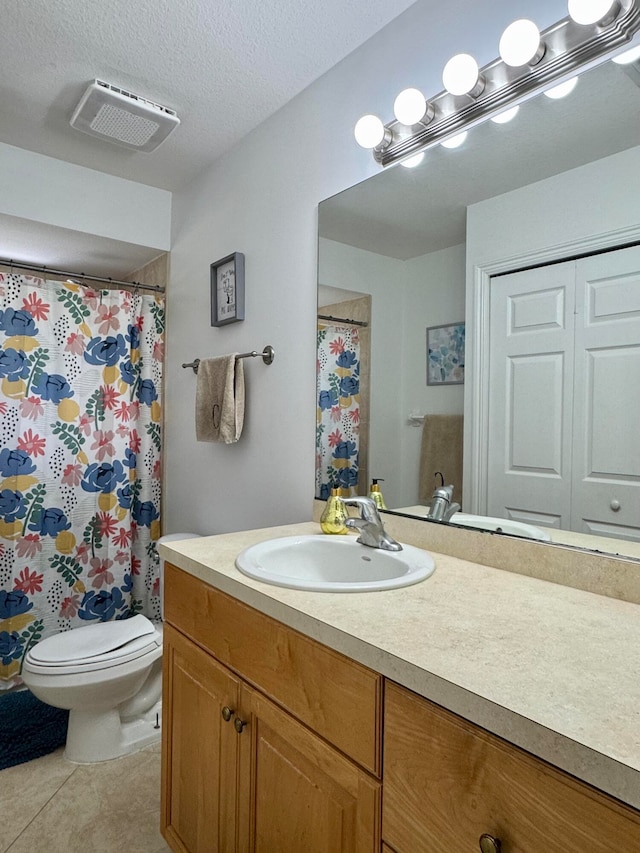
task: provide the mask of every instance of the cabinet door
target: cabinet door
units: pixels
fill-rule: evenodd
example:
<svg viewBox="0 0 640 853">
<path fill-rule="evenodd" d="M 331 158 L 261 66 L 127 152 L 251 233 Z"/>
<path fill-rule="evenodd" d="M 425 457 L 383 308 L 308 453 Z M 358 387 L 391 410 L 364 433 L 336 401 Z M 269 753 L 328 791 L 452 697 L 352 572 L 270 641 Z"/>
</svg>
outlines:
<svg viewBox="0 0 640 853">
<path fill-rule="evenodd" d="M 239 681 L 212 658 L 169 626 L 165 625 L 163 639 L 164 647 L 162 777 L 162 834 L 176 853 L 235 853 L 236 812 L 236 773 L 238 761 L 238 737 L 233 726 L 233 717 L 225 721 L 222 708 L 238 709 Z"/>
<path fill-rule="evenodd" d="M 640 815 L 490 734 L 398 686 L 387 683 L 385 695 L 383 838 L 398 853 L 431 853 L 435 851 L 462 853 L 480 851 L 479 836 L 486 834 L 500 840 L 502 853 L 627 853 L 640 850 Z"/>
<path fill-rule="evenodd" d="M 248 723 L 240 735 L 241 753 L 238 853 L 340 853 L 377 853 L 380 849 L 380 783 L 262 695 L 242 685 L 242 719 Z"/>
</svg>

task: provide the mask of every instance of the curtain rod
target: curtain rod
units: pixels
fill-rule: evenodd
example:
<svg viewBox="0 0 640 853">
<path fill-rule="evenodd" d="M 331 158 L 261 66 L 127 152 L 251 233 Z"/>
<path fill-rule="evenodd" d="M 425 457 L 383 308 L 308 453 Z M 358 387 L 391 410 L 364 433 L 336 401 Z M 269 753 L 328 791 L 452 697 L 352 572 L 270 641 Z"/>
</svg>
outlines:
<svg viewBox="0 0 640 853">
<path fill-rule="evenodd" d="M 106 277 L 102 277 L 50 268 L 43 265 L 37 265 L 24 263 L 10 259 L 0 258 L 0 265 L 6 266 L 23 270 L 27 270 L 59 276 L 71 278 L 80 278 L 86 281 L 98 282 L 114 286 L 123 286 L 128 288 L 148 290 L 163 293 L 165 292 L 165 288 L 158 285 L 147 285 L 142 283 L 119 280 Z"/>
<path fill-rule="evenodd" d="M 318 319 L 331 321 L 343 323 L 363 327 L 368 327 L 368 322 L 364 321 L 359 321 L 351 319 L 336 317 L 330 315 L 318 314 L 317 317 Z"/>
</svg>

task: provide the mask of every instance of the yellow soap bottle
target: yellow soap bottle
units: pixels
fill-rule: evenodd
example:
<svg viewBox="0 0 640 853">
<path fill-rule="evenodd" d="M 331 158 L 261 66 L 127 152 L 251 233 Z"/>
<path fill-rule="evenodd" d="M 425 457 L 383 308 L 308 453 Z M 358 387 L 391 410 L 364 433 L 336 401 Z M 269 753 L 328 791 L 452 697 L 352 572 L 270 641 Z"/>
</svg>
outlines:
<svg viewBox="0 0 640 853">
<path fill-rule="evenodd" d="M 374 502 L 377 508 L 383 510 L 387 509 L 380 487 L 377 483 L 385 481 L 382 478 L 373 478 L 371 486 L 369 496 Z"/>
<path fill-rule="evenodd" d="M 345 534 L 348 532 L 345 523 L 347 516 L 347 512 L 346 507 L 341 497 L 341 489 L 337 488 L 332 488 L 324 510 L 320 519 L 320 524 L 322 532 L 326 534 Z"/>
</svg>

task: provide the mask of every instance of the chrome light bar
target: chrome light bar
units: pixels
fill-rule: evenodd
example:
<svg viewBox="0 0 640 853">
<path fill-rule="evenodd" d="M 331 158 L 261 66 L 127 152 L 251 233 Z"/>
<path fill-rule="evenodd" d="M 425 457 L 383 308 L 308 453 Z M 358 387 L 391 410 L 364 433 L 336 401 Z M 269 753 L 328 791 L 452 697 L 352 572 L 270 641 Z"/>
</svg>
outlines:
<svg viewBox="0 0 640 853">
<path fill-rule="evenodd" d="M 372 150 L 375 160 L 384 166 L 391 165 L 418 153 L 466 130 L 550 88 L 603 61 L 605 57 L 627 48 L 640 27 L 640 11 L 636 0 L 616 0 L 606 18 L 594 24 L 580 24 L 568 16 L 540 33 L 541 50 L 529 64 L 518 67 L 509 66 L 501 59 L 496 59 L 479 70 L 479 79 L 482 83 L 477 94 L 453 95 L 446 89 L 428 100 L 424 118 L 413 126 L 403 125 L 396 119 L 385 124 L 382 141 Z"/>
</svg>

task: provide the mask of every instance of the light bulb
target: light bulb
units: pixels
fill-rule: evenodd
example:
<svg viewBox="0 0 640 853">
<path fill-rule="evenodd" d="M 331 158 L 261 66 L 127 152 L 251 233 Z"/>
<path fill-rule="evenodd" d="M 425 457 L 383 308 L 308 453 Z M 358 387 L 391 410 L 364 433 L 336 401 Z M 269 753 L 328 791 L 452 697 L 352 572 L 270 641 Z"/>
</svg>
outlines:
<svg viewBox="0 0 640 853">
<path fill-rule="evenodd" d="M 467 137 L 468 133 L 467 131 L 463 131 L 463 132 L 440 143 L 442 147 L 453 149 L 459 147 L 463 144 Z"/>
<path fill-rule="evenodd" d="M 508 26 L 503 33 L 499 43 L 499 52 L 502 59 L 506 64 L 512 67 L 517 67 L 529 64 L 533 64 L 541 59 L 545 48 L 541 45 L 539 28 L 533 22 L 527 19 L 518 19 Z"/>
<path fill-rule="evenodd" d="M 573 77 L 554 87 L 545 91 L 543 94 L 552 99 L 560 99 L 571 93 L 577 84 L 578 80 L 578 77 Z"/>
<path fill-rule="evenodd" d="M 377 116 L 369 114 L 360 118 L 356 124 L 354 130 L 354 134 L 357 142 L 362 148 L 372 149 L 377 147 L 384 140 L 385 134 L 385 129 L 383 123 Z"/>
<path fill-rule="evenodd" d="M 402 91 L 396 98 L 394 104 L 394 113 L 397 120 L 404 125 L 409 126 L 416 124 L 422 120 L 427 112 L 427 104 L 423 94 L 417 88 L 409 88 Z"/>
<path fill-rule="evenodd" d="M 578 24 L 585 25 L 600 24 L 605 25 L 614 20 L 620 9 L 620 5 L 618 0 L 568 0 L 568 12 L 570 17 Z"/>
<path fill-rule="evenodd" d="M 612 61 L 617 64 L 624 65 L 634 62 L 640 58 L 640 44 L 612 58 Z"/>
<path fill-rule="evenodd" d="M 509 122 L 516 116 L 519 111 L 519 106 L 518 105 L 506 110 L 491 118 L 491 121 L 497 124 L 505 124 Z"/>
<path fill-rule="evenodd" d="M 415 168 L 423 162 L 425 156 L 424 152 L 420 152 L 417 154 L 409 157 L 404 160 L 400 161 L 401 165 L 407 168 Z"/>
<path fill-rule="evenodd" d="M 476 60 L 468 54 L 458 54 L 450 59 L 446 64 L 443 70 L 442 78 L 445 89 L 452 95 L 463 95 L 473 93 L 482 81 Z"/>
</svg>

